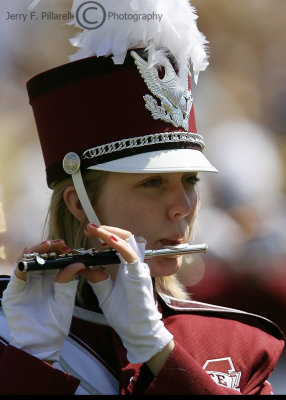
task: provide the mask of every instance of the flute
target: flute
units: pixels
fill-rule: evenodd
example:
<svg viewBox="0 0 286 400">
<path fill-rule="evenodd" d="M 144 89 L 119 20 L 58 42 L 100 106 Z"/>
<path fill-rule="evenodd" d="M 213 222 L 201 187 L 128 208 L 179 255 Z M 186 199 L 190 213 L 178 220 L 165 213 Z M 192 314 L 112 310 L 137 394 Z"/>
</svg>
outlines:
<svg viewBox="0 0 286 400">
<path fill-rule="evenodd" d="M 54 252 L 41 254 L 37 253 L 24 254 L 22 259 L 17 264 L 18 270 L 22 272 L 58 269 L 62 269 L 73 263 L 82 263 L 90 270 L 101 269 L 103 265 L 112 264 L 119 264 L 120 260 L 116 250 L 111 250 L 99 251 L 93 248 L 90 249 L 76 249 L 71 252 L 58 255 Z M 192 245 L 188 244 L 181 244 L 174 246 L 170 246 L 154 250 L 145 250 L 144 260 L 159 256 L 172 256 L 199 253 L 206 253 L 208 249 L 208 245 L 204 243 L 202 244 L 196 244 Z"/>
</svg>

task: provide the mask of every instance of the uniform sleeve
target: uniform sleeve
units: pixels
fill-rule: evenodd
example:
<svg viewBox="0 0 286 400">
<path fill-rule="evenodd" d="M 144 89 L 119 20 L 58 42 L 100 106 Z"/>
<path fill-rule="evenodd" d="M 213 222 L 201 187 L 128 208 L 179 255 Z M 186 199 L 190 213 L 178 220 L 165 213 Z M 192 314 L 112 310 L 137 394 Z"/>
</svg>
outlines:
<svg viewBox="0 0 286 400">
<path fill-rule="evenodd" d="M 56 369 L 51 365 L 36 358 L 29 354 L 10 345 L 4 347 L 3 351 L 0 356 L 0 374 L 1 378 L 0 391 L 0 395 L 9 394 L 19 395 L 30 394 L 44 395 L 53 394 L 74 394 L 79 384 L 79 380 L 66 373 Z"/>
<path fill-rule="evenodd" d="M 259 392 L 257 392 L 257 387 L 252 393 L 252 391 L 247 394 L 249 395 L 253 395 L 251 394 L 258 395 L 256 394 L 265 395 L 274 395 L 273 388 L 269 381 L 266 380 L 263 385 L 259 388 Z"/>
<path fill-rule="evenodd" d="M 168 323 L 168 327 L 174 335 L 175 347 L 156 377 L 153 376 L 146 365 L 137 368 L 133 377 L 127 385 L 127 393 L 134 394 L 172 394 L 207 395 L 272 394 L 272 387 L 267 381 L 273 370 L 280 356 L 284 346 L 284 340 L 275 337 L 257 328 L 235 321 L 225 319 L 195 316 L 185 317 L 173 316 L 171 322 Z M 222 368 L 222 360 L 227 363 L 227 367 Z"/>
<path fill-rule="evenodd" d="M 239 391 L 217 385 L 213 380 L 189 354 L 187 354 L 183 347 L 179 344 L 175 342 L 175 347 L 168 359 L 156 377 L 153 377 L 147 366 L 144 364 L 133 378 L 130 383 L 128 388 L 128 392 L 134 394 L 161 395 L 165 394 L 172 395 L 196 394 L 197 395 L 232 395 L 241 394 Z"/>
</svg>

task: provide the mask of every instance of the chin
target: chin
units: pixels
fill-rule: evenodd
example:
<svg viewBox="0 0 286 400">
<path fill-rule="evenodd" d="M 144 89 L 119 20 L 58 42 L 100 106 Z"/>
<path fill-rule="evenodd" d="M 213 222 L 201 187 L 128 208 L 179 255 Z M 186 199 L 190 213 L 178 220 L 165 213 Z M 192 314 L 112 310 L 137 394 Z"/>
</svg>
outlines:
<svg viewBox="0 0 286 400">
<path fill-rule="evenodd" d="M 179 256 L 174 256 L 172 257 L 157 257 L 153 259 L 148 261 L 148 263 L 150 270 L 151 276 L 154 277 L 167 276 L 175 274 L 180 268 L 182 264 L 182 256 L 178 257 Z"/>
</svg>

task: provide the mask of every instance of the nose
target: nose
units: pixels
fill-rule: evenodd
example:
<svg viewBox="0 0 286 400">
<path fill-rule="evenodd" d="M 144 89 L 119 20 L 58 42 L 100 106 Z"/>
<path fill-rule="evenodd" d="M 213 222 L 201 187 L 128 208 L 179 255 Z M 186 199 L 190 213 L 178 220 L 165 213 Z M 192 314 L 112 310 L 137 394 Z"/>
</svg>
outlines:
<svg viewBox="0 0 286 400">
<path fill-rule="evenodd" d="M 196 190 L 189 191 L 185 190 L 184 185 L 178 185 L 172 189 L 171 193 L 169 193 L 168 217 L 173 220 L 179 220 L 184 218 L 195 212 L 197 203 L 197 195 Z"/>
</svg>

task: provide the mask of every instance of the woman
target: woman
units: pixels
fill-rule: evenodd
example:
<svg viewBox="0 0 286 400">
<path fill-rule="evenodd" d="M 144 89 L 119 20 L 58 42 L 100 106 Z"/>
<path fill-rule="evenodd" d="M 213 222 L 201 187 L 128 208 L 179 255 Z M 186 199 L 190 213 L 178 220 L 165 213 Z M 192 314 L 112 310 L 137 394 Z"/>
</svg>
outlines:
<svg viewBox="0 0 286 400">
<path fill-rule="evenodd" d="M 264 318 L 234 310 L 188 300 L 187 290 L 177 281 L 176 274 L 182 263 L 182 256 L 163 256 L 144 261 L 146 250 L 183 245 L 191 241 L 198 208 L 197 172 L 217 172 L 202 153 L 203 139 L 196 130 L 188 70 L 188 61 L 191 56 L 195 77 L 206 65 L 204 47 L 205 40 L 194 24 L 195 17 L 189 3 L 172 1 L 166 5 L 165 18 L 177 5 L 180 16 L 186 21 L 164 18 L 167 26 L 148 26 L 155 36 L 142 45 L 142 39 L 128 44 L 130 30 L 113 32 L 124 35 L 126 47 L 122 63 L 114 63 L 122 54 L 122 46 L 106 49 L 104 56 L 85 58 L 39 74 L 28 82 L 28 91 L 36 122 L 46 166 L 48 185 L 54 190 L 49 211 L 49 231 L 45 242 L 27 249 L 23 253 L 67 253 L 76 248 L 116 249 L 119 257 L 119 265 L 89 271 L 82 263 L 74 263 L 61 270 L 21 272 L 16 268 L 3 297 L 3 307 L 8 323 L 1 315 L 2 339 L 0 366 L 2 380 L 0 386 L 0 393 L 59 394 L 267 394 L 272 391 L 268 378 L 278 359 L 283 347 L 283 338 L 279 328 Z M 175 41 L 164 35 L 165 27 L 170 34 L 176 32 Z"/>
</svg>

